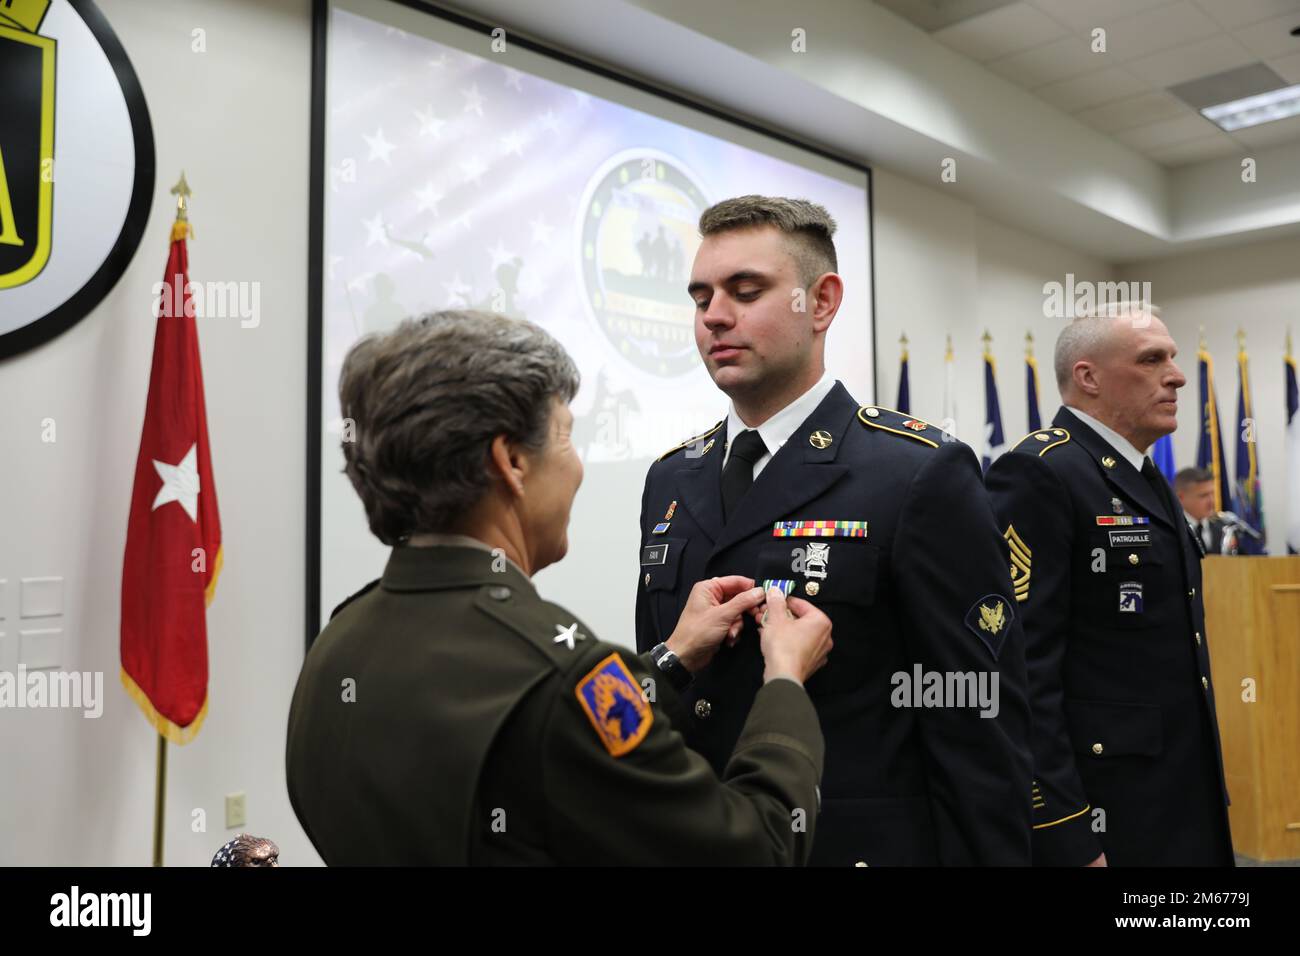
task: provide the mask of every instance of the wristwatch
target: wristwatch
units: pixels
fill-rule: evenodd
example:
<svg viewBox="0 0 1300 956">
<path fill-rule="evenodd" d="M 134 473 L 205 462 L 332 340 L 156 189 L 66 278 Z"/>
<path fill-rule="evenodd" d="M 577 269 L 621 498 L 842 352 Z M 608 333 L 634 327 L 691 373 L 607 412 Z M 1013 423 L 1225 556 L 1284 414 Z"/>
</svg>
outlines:
<svg viewBox="0 0 1300 956">
<path fill-rule="evenodd" d="M 673 651 L 668 648 L 666 644 L 661 642 L 651 649 L 650 654 L 660 671 L 664 673 L 676 691 L 683 691 L 693 683 L 694 677 Z"/>
</svg>

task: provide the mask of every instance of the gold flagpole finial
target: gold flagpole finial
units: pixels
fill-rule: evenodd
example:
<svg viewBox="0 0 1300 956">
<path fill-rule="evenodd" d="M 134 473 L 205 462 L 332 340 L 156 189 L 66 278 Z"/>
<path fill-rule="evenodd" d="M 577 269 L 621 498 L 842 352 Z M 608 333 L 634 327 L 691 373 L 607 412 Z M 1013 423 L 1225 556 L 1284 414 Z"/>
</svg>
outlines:
<svg viewBox="0 0 1300 956">
<path fill-rule="evenodd" d="M 1033 358 L 1033 346 L 1034 338 L 1032 332 L 1026 332 L 1025 338 L 1026 348 L 1026 358 Z"/>
<path fill-rule="evenodd" d="M 984 346 L 984 352 L 985 356 L 991 356 L 991 347 L 992 337 L 987 327 L 982 336 L 981 335 L 981 340 Z"/>
<path fill-rule="evenodd" d="M 177 196 L 177 220 L 187 220 L 187 216 L 188 198 L 192 195 L 192 191 L 188 185 L 184 172 L 182 171 L 179 181 L 171 188 L 170 193 Z"/>
<path fill-rule="evenodd" d="M 954 355 L 953 350 L 951 333 L 946 335 L 945 358 L 946 361 L 951 361 Z"/>
<path fill-rule="evenodd" d="M 1199 326 L 1199 347 L 1201 351 L 1207 351 L 1207 346 L 1205 336 L 1205 326 Z"/>
<path fill-rule="evenodd" d="M 903 359 L 907 359 L 908 355 L 908 347 L 909 341 L 905 332 L 900 335 L 899 341 L 901 349 L 901 355 Z"/>
<path fill-rule="evenodd" d="M 1291 359 L 1292 355 L 1292 334 L 1290 328 L 1288 328 L 1285 341 L 1286 357 Z"/>
<path fill-rule="evenodd" d="M 1240 326 L 1236 336 L 1240 352 L 1244 353 L 1246 348 L 1245 344 L 1246 340 L 1246 334 Z"/>
<path fill-rule="evenodd" d="M 176 218 L 172 230 L 172 241 L 185 238 L 193 238 L 193 230 L 188 220 L 188 201 L 192 193 L 182 169 L 179 181 L 171 188 L 170 193 L 177 196 L 177 209 Z"/>
</svg>

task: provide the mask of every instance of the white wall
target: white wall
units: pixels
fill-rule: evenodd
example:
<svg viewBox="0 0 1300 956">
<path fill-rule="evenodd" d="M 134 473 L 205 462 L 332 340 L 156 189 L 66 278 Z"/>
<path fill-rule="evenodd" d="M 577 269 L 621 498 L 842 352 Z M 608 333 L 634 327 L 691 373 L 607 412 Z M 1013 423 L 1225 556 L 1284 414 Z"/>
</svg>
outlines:
<svg viewBox="0 0 1300 956">
<path fill-rule="evenodd" d="M 204 865 L 233 832 L 223 830 L 225 793 L 247 792 L 248 831 L 276 839 L 286 865 L 320 862 L 288 806 L 283 769 L 285 719 L 302 656 L 307 242 L 310 27 L 309 0 L 171 0 L 167 3 L 102 0 L 98 3 L 125 47 L 142 82 L 154 128 L 158 175 L 148 230 L 129 270 L 104 302 L 76 327 L 40 348 L 0 364 L 0 446 L 6 450 L 0 476 L 0 578 L 5 579 L 6 653 L 12 653 L 19 578 L 62 575 L 65 582 L 61 667 L 104 672 L 105 710 L 98 720 L 84 719 L 79 711 L 15 710 L 0 713 L 0 864 L 146 865 L 150 861 L 156 736 L 119 684 L 119 594 L 126 521 L 155 332 L 150 288 L 162 275 L 174 205 L 168 191 L 183 167 L 193 191 L 192 279 L 260 282 L 261 325 L 241 330 L 237 318 L 199 322 L 213 460 L 224 532 L 225 566 L 209 615 L 210 703 L 206 724 L 192 744 L 170 748 L 165 858 L 172 865 Z M 191 833 L 191 810 L 206 810 L 207 833 Z M 57 442 L 41 442 L 42 418 L 55 418 Z M 191 51 L 195 29 L 206 30 L 206 53 Z"/>
<path fill-rule="evenodd" d="M 1181 395 L 1175 450 L 1178 467 L 1194 464 L 1199 431 L 1196 353 L 1200 327 L 1204 326 L 1207 348 L 1213 358 L 1220 418 L 1228 473 L 1234 475 L 1237 438 L 1236 407 L 1238 383 L 1236 333 L 1240 327 L 1246 334 L 1265 520 L 1272 554 L 1285 554 L 1285 530 L 1291 509 L 1300 508 L 1300 501 L 1286 499 L 1284 456 L 1285 408 L 1283 356 L 1286 332 L 1292 330 L 1295 346 L 1300 349 L 1300 239 L 1290 238 L 1235 248 L 1214 250 L 1122 267 L 1119 279 L 1151 282 L 1152 295 L 1180 348 L 1179 363 L 1189 380 Z"/>
<path fill-rule="evenodd" d="M 1060 402 L 1051 368 L 1051 354 L 1061 320 L 1044 318 L 1043 285 L 1052 281 L 1064 283 L 1069 272 L 1078 280 L 1107 281 L 1113 278 L 1108 264 L 1059 244 L 989 220 L 967 202 L 945 193 L 944 185 L 927 188 L 888 172 L 874 171 L 877 334 L 881 404 L 892 406 L 897 396 L 899 336 L 905 330 L 909 340 L 911 410 L 920 417 L 942 423 L 945 335 L 952 335 L 958 436 L 980 453 L 984 437 L 985 406 L 982 362 L 984 330 L 992 335 L 1004 432 L 1009 446 L 1027 433 L 1023 358 L 1026 332 L 1033 331 L 1040 373 L 1040 408 L 1044 422 L 1049 422 Z"/>
</svg>

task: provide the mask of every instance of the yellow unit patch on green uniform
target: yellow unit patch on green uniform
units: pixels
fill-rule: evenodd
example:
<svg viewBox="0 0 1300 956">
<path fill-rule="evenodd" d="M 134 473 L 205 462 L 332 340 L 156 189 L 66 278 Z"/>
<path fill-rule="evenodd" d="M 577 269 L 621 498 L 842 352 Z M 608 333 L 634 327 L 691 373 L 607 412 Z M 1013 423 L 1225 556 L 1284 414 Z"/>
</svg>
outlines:
<svg viewBox="0 0 1300 956">
<path fill-rule="evenodd" d="M 605 658 L 578 683 L 575 694 L 602 742 L 612 756 L 619 757 L 635 749 L 645 737 L 653 723 L 653 713 L 639 686 L 616 651 Z"/>
</svg>

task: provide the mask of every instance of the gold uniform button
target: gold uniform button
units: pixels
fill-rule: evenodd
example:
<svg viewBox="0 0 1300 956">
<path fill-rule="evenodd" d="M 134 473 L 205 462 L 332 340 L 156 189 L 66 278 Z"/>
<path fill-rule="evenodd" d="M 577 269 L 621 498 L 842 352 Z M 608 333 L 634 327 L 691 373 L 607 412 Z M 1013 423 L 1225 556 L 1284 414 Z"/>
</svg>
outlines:
<svg viewBox="0 0 1300 956">
<path fill-rule="evenodd" d="M 875 418 L 879 416 L 879 411 L 875 408 L 867 408 L 865 412 L 866 416 L 871 418 Z"/>
<path fill-rule="evenodd" d="M 1094 754 L 1099 755 L 1103 753 L 1104 749 L 1103 744 L 1099 742 L 1092 744 L 1092 750 Z"/>
<path fill-rule="evenodd" d="M 805 585 L 805 593 L 810 596 L 815 596 L 819 593 L 820 585 L 818 581 L 808 581 Z"/>
<path fill-rule="evenodd" d="M 694 712 L 697 717 L 701 719 L 705 719 L 709 717 L 711 713 L 711 703 L 706 699 L 701 698 L 696 701 L 694 707 Z"/>
<path fill-rule="evenodd" d="M 1130 553 L 1128 557 L 1129 562 L 1131 565 L 1135 565 L 1139 564 L 1139 556 L 1135 553 Z"/>
<path fill-rule="evenodd" d="M 1202 683 L 1204 689 L 1208 689 L 1208 678 L 1203 675 L 1201 679 Z"/>
</svg>

